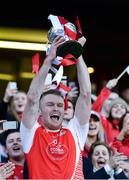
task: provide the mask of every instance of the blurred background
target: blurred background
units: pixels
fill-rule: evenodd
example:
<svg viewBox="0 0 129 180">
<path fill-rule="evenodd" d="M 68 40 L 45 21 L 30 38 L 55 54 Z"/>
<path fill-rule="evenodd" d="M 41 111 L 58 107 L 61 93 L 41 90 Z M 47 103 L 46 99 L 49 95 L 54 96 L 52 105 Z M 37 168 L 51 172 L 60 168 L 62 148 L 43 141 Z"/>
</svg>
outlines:
<svg viewBox="0 0 129 180">
<path fill-rule="evenodd" d="M 51 22 L 47 19 L 50 14 L 62 16 L 72 22 L 75 20 L 76 16 L 79 17 L 83 33 L 87 40 L 83 50 L 83 55 L 88 67 L 89 67 L 93 91 L 97 94 L 109 79 L 116 78 L 129 64 L 129 1 L 103 1 L 84 0 L 74 1 L 57 1 L 29 2 L 19 1 L 14 3 L 5 1 L 1 4 L 0 19 L 0 98 L 2 98 L 8 81 L 16 81 L 19 89 L 27 92 L 28 88 L 33 76 L 32 71 L 32 63 L 31 63 L 33 55 L 38 52 L 42 61 L 45 57 L 45 50 L 47 42 L 47 33 L 51 26 Z M 66 74 L 67 72 L 69 81 L 76 80 L 75 71 L 75 67 L 72 66 L 64 69 Z M 127 73 L 119 80 L 119 88 L 122 86 L 127 86 L 129 83 L 129 77 Z M 16 42 L 29 43 L 29 49 L 25 50 L 27 44 L 23 44 L 23 47 L 19 46 Z M 13 45 L 9 43 L 14 43 Z"/>
</svg>

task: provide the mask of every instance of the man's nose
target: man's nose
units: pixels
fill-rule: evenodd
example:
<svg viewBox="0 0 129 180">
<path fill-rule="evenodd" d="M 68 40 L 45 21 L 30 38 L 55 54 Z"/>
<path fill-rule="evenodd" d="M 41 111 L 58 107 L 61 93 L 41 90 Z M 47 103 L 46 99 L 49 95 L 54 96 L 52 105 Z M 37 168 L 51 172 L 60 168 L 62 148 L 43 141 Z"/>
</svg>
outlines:
<svg viewBox="0 0 129 180">
<path fill-rule="evenodd" d="M 54 106 L 54 110 L 57 110 L 58 108 L 59 107 L 55 104 Z"/>
</svg>

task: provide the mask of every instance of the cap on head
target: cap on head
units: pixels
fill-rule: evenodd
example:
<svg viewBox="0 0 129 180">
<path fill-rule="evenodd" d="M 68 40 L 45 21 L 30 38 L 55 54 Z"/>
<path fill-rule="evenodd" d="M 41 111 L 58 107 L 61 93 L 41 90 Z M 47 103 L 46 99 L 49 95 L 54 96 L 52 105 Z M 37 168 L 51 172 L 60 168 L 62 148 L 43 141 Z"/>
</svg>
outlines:
<svg viewBox="0 0 129 180">
<path fill-rule="evenodd" d="M 100 121 L 100 116 L 98 112 L 92 110 L 91 112 L 91 116 L 94 116 L 97 121 Z"/>
<path fill-rule="evenodd" d="M 111 101 L 110 105 L 109 106 L 109 110 L 110 108 L 109 112 L 111 110 L 113 106 L 117 104 L 121 104 L 125 106 L 125 107 L 127 111 L 128 106 L 127 108 L 127 103 L 121 98 L 119 97 Z"/>
</svg>

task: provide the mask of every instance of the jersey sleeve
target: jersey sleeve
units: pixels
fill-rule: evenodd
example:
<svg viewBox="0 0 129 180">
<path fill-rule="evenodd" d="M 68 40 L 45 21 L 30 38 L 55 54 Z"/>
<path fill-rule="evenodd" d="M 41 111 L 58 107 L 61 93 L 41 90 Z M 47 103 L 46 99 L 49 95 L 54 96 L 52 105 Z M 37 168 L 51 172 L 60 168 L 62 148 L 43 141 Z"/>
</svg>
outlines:
<svg viewBox="0 0 129 180">
<path fill-rule="evenodd" d="M 35 133 L 38 127 L 40 126 L 38 122 L 36 121 L 33 127 L 34 128 L 29 129 L 25 127 L 23 123 L 21 121 L 20 130 L 20 134 L 22 142 L 22 145 L 24 153 L 28 153 L 31 148 L 31 146 L 32 146 Z"/>
<path fill-rule="evenodd" d="M 75 139 L 79 144 L 81 150 L 85 149 L 84 148 L 84 147 L 88 133 L 89 129 L 89 123 L 85 123 L 87 124 L 81 126 L 78 121 L 76 117 L 74 115 L 74 118 L 70 120 L 70 121 L 67 127 L 71 132 L 73 135 Z"/>
</svg>

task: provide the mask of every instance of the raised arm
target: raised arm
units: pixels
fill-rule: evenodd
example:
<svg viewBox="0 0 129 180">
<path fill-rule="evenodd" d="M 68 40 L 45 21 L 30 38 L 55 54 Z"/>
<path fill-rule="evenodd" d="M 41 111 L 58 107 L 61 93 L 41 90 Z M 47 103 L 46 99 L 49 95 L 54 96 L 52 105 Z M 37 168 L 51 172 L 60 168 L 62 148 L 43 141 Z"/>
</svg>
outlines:
<svg viewBox="0 0 129 180">
<path fill-rule="evenodd" d="M 10 83 L 12 82 L 8 82 L 7 86 L 5 90 L 5 92 L 2 102 L 0 104 L 0 119 L 6 119 L 7 118 L 8 108 L 9 102 L 10 100 L 17 92 L 18 91 L 17 88 L 11 88 Z"/>
<path fill-rule="evenodd" d="M 76 104 L 75 110 L 75 114 L 80 124 L 80 125 L 84 125 L 85 123 L 89 122 L 91 111 L 91 84 L 89 75 L 87 67 L 84 61 L 82 56 L 80 56 L 78 60 L 77 67 L 77 74 L 78 78 L 79 88 L 80 93 Z M 79 39 L 79 41 L 82 45 L 83 46 L 86 41 L 87 40 L 83 37 Z"/>
<path fill-rule="evenodd" d="M 44 86 L 46 77 L 51 67 L 51 65 L 54 58 L 55 60 L 57 48 L 65 41 L 63 37 L 58 37 L 60 36 L 56 37 L 51 46 L 49 54 L 45 59 L 43 64 L 40 69 L 38 73 L 34 78 L 31 83 L 29 90 L 27 94 L 27 103 L 25 109 L 23 113 L 22 123 L 28 128 L 32 128 L 35 122 L 36 121 L 37 121 L 39 114 L 39 103 L 40 97 L 43 91 Z"/>
<path fill-rule="evenodd" d="M 106 100 L 108 100 L 109 97 L 111 93 L 112 88 L 113 88 L 117 85 L 118 81 L 118 80 L 114 78 L 114 79 L 109 80 L 104 88 L 103 87 L 99 94 L 97 98 L 92 105 L 92 109 L 98 112 L 101 112 L 103 105 Z"/>
</svg>

